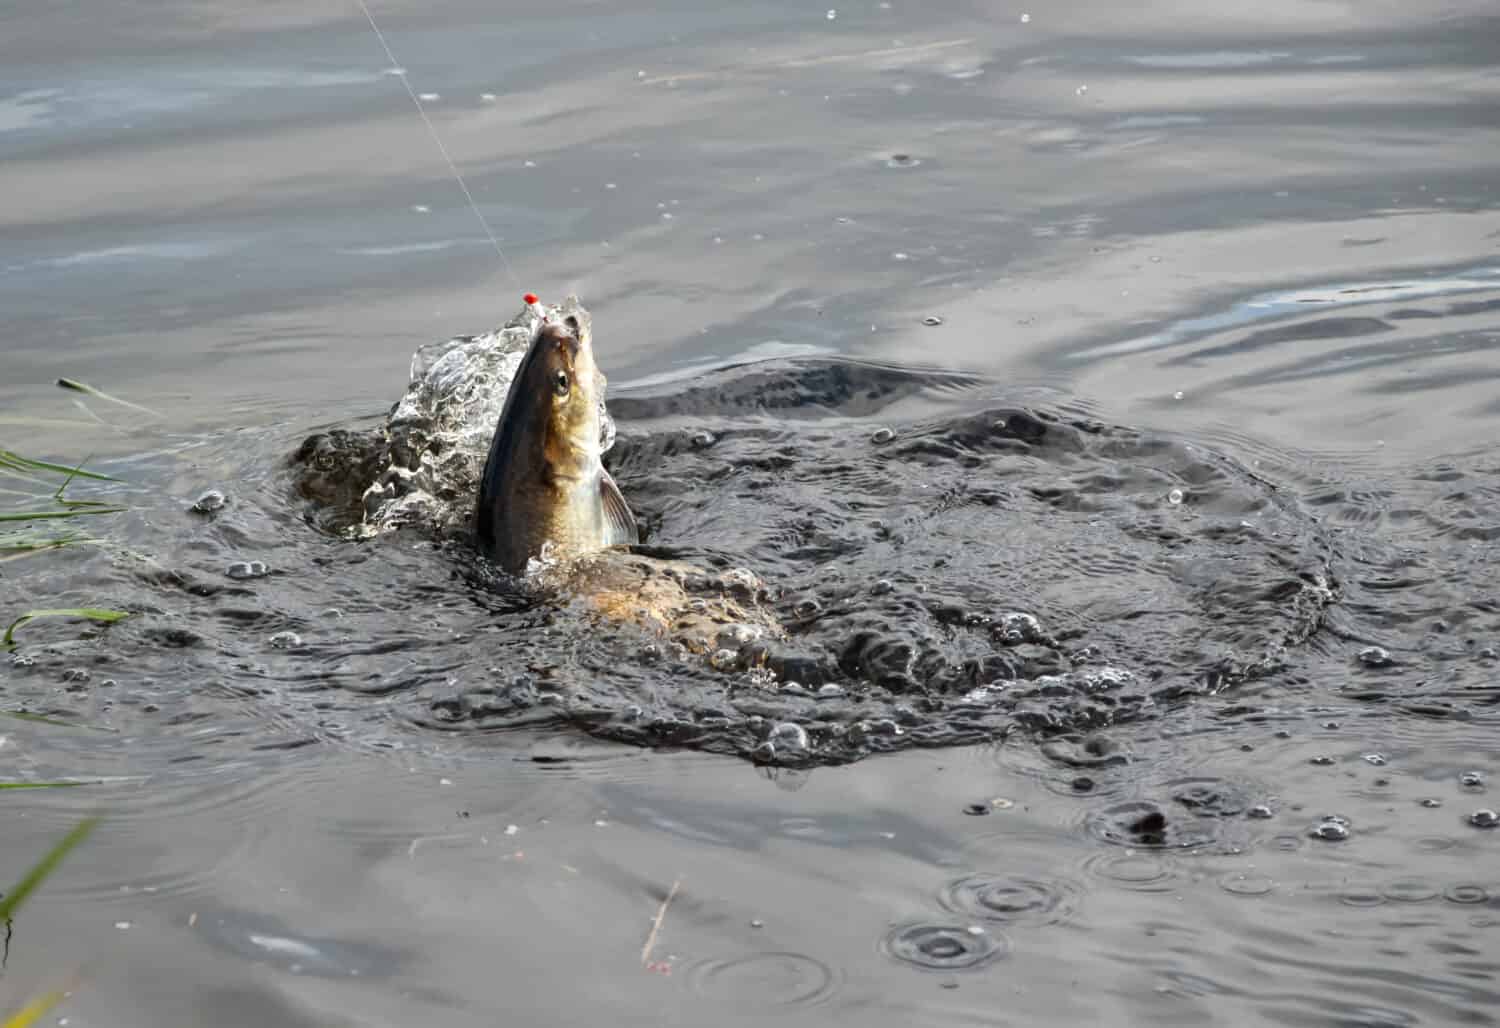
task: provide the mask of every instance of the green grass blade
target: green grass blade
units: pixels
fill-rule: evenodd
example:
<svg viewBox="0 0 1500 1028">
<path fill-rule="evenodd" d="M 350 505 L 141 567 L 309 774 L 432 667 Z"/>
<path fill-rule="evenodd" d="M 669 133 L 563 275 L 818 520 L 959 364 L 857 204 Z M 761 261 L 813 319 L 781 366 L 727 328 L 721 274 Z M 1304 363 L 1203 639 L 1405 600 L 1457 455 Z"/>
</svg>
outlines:
<svg viewBox="0 0 1500 1028">
<path fill-rule="evenodd" d="M 41 789 L 77 787 L 93 783 L 78 781 L 58 781 L 56 782 L 0 782 L 0 790 Z"/>
<path fill-rule="evenodd" d="M 80 393 L 143 412 L 157 418 L 165 418 L 163 414 L 146 407 L 112 396 L 88 384 L 65 378 L 60 378 L 56 381 L 59 387 Z"/>
<path fill-rule="evenodd" d="M 93 608 L 75 608 L 73 609 L 49 609 L 28 611 L 11 623 L 0 640 L 0 644 L 7 648 L 14 648 L 14 634 L 17 629 L 29 621 L 37 618 L 50 617 L 84 618 L 103 623 L 113 623 L 129 617 L 128 612 Z"/>
<path fill-rule="evenodd" d="M 40 520 L 63 519 L 89 515 L 125 512 L 126 508 L 119 506 L 94 506 L 86 504 L 63 510 L 0 513 L 0 522 L 20 522 Z"/>
<path fill-rule="evenodd" d="M 77 477 L 105 481 L 120 481 L 111 476 L 101 473 L 84 470 L 80 467 L 71 467 L 24 457 L 12 451 L 0 449 L 0 467 L 7 467 L 17 471 L 48 471 L 70 477 Z"/>
<path fill-rule="evenodd" d="M 17 885 L 0 900 L 0 921 L 9 921 L 29 896 L 57 867 L 70 851 L 86 838 L 97 824 L 98 818 L 92 817 L 85 820 L 73 829 L 46 854 L 41 861 L 34 865 Z"/>
</svg>

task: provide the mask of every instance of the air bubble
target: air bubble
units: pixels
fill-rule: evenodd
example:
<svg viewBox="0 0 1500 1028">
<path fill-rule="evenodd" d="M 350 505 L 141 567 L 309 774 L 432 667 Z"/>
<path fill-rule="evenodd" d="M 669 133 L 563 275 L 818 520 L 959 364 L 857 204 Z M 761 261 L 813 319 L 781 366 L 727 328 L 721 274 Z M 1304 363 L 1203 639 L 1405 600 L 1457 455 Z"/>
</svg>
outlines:
<svg viewBox="0 0 1500 1028">
<path fill-rule="evenodd" d="M 944 323 L 944 319 L 940 316 L 932 315 L 933 316 L 928 316 L 923 319 L 923 324 L 930 327 L 935 327 L 940 326 Z"/>
<path fill-rule="evenodd" d="M 1475 827 L 1485 829 L 1493 829 L 1500 825 L 1500 814 L 1491 809 L 1480 809 L 1469 816 L 1469 823 Z"/>
<path fill-rule="evenodd" d="M 1020 22 L 1025 25 L 1031 21 L 1031 15 L 1028 13 L 1022 13 L 1020 16 Z"/>
<path fill-rule="evenodd" d="M 248 562 L 237 562 L 229 566 L 225 571 L 228 578 L 240 580 L 251 579 L 264 577 L 270 573 L 266 563 L 259 561 L 250 561 Z"/>
<path fill-rule="evenodd" d="M 882 427 L 873 432 L 871 438 L 872 444 L 881 445 L 889 442 L 896 437 L 894 432 L 891 428 Z"/>
<path fill-rule="evenodd" d="M 837 15 L 836 9 L 829 9 L 826 14 L 827 20 L 832 21 L 836 19 Z"/>
<path fill-rule="evenodd" d="M 1271 807 L 1263 804 L 1253 806 L 1247 810 L 1246 816 L 1253 819 L 1269 819 L 1274 817 L 1274 812 Z"/>
<path fill-rule="evenodd" d="M 1349 823 L 1345 818 L 1329 815 L 1322 819 L 1310 829 L 1308 834 L 1312 837 L 1331 842 L 1339 842 L 1347 840 L 1351 833 Z"/>
<path fill-rule="evenodd" d="M 1374 766 L 1385 766 L 1387 763 L 1387 758 L 1383 755 L 1379 753 L 1370 753 L 1363 756 L 1364 761 Z"/>
<path fill-rule="evenodd" d="M 1171 505 L 1180 505 L 1184 499 L 1184 495 L 1181 489 L 1173 488 L 1168 495 L 1168 500 Z"/>
<path fill-rule="evenodd" d="M 1462 774 L 1459 780 L 1461 786 L 1466 789 L 1473 790 L 1483 790 L 1485 783 L 1483 775 L 1477 771 L 1470 771 Z"/>
<path fill-rule="evenodd" d="M 220 490 L 212 489 L 202 494 L 194 503 L 192 509 L 200 513 L 211 513 L 222 509 L 226 503 L 226 497 Z"/>
<path fill-rule="evenodd" d="M 766 741 L 779 751 L 786 751 L 796 753 L 805 752 L 809 747 L 810 743 L 808 734 L 803 727 L 793 722 L 782 722 L 773 726 Z"/>
<path fill-rule="evenodd" d="M 269 638 L 268 642 L 271 647 L 279 649 L 294 649 L 302 646 L 302 639 L 297 633 L 290 631 L 282 631 L 274 634 Z"/>
<path fill-rule="evenodd" d="M 1377 646 L 1372 646 L 1361 649 L 1356 657 L 1363 666 L 1381 668 L 1388 667 L 1394 664 L 1394 660 L 1385 648 Z"/>
</svg>

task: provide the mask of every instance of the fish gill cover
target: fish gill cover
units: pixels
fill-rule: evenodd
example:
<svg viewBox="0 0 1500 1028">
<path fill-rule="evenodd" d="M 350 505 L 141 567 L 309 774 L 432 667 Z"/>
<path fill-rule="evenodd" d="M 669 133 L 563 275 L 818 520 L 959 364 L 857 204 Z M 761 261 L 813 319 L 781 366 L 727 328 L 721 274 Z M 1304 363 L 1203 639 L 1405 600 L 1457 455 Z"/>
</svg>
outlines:
<svg viewBox="0 0 1500 1028">
<path fill-rule="evenodd" d="M 474 492 L 510 377 L 541 321 L 531 304 L 502 330 L 418 350 L 408 390 L 378 430 L 330 431 L 306 440 L 291 463 L 309 522 L 354 541 L 326 561 L 349 570 L 370 561 L 410 567 L 414 534 L 452 577 L 447 589 L 429 582 L 395 605 L 434 613 L 447 626 L 442 645 L 408 645 L 405 665 L 394 666 L 384 645 L 392 604 L 343 614 L 342 643 L 314 643 L 327 682 L 394 700 L 411 723 L 443 731 L 490 730 L 562 721 L 609 740 L 706 749 L 788 766 L 847 762 L 875 752 L 995 739 L 1016 726 L 1047 734 L 1078 733 L 1141 716 L 1154 706 L 1276 673 L 1318 630 L 1337 593 L 1330 542 L 1315 520 L 1245 466 L 1188 442 L 1070 415 L 993 403 L 981 379 L 837 359 L 776 360 L 731 367 L 610 401 L 621 432 L 606 415 L 606 463 L 646 528 L 637 559 L 694 569 L 675 577 L 698 612 L 735 597 L 765 613 L 764 624 L 726 625 L 742 648 L 701 653 L 675 639 L 672 623 L 658 635 L 576 601 L 587 575 L 562 592 L 541 590 L 489 570 L 468 539 Z M 958 413 L 876 425 L 869 418 L 916 394 L 959 396 Z"/>
</svg>

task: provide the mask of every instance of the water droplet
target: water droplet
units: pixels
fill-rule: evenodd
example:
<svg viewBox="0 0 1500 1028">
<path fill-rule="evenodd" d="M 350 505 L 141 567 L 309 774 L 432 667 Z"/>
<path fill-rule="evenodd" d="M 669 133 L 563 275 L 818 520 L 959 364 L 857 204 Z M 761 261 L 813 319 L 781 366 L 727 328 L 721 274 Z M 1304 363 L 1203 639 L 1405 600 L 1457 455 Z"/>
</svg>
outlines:
<svg viewBox="0 0 1500 1028">
<path fill-rule="evenodd" d="M 762 928 L 764 925 L 764 921 L 760 919 L 752 919 L 749 923 L 752 928 Z"/>
<path fill-rule="evenodd" d="M 844 697 L 846 693 L 843 687 L 836 684 L 829 683 L 822 686 L 817 690 L 817 697 L 820 699 L 836 699 Z"/>
<path fill-rule="evenodd" d="M 270 646 L 279 649 L 294 649 L 302 646 L 302 640 L 297 633 L 290 631 L 283 631 L 273 634 L 268 641 Z"/>
<path fill-rule="evenodd" d="M 1175 392 L 1173 398 L 1176 400 L 1183 400 L 1185 393 L 1180 390 Z"/>
<path fill-rule="evenodd" d="M 1433 809 L 1439 808 L 1443 805 L 1441 799 L 1428 797 L 1419 801 L 1424 808 Z"/>
<path fill-rule="evenodd" d="M 895 153 L 887 160 L 887 165 L 891 167 L 902 168 L 907 168 L 916 166 L 920 164 L 920 160 L 907 153 Z"/>
<path fill-rule="evenodd" d="M 882 427 L 873 432 L 871 436 L 872 444 L 881 445 L 889 442 L 896 437 L 894 432 L 891 428 Z"/>
<path fill-rule="evenodd" d="M 1366 762 L 1374 766 L 1385 766 L 1387 763 L 1387 758 L 1383 755 L 1379 753 L 1364 754 L 1363 758 Z"/>
<path fill-rule="evenodd" d="M 1466 789 L 1475 790 L 1483 790 L 1485 783 L 1483 775 L 1477 771 L 1470 771 L 1462 774 L 1459 780 L 1462 787 Z"/>
<path fill-rule="evenodd" d="M 413 204 L 410 209 L 416 213 L 430 213 L 430 206 L 419 204 Z"/>
<path fill-rule="evenodd" d="M 906 261 L 910 259 L 909 255 L 904 252 L 893 252 L 890 258 L 896 261 Z M 872 331 L 874 331 L 874 326 L 872 326 Z"/>
<path fill-rule="evenodd" d="M 200 513 L 210 513 L 220 510 L 225 506 L 226 498 L 222 491 L 211 489 L 202 494 L 194 503 L 192 509 Z"/>
<path fill-rule="evenodd" d="M 480 97 L 481 101 L 488 103 L 494 103 L 497 99 L 497 95 L 493 93 L 482 93 Z"/>
<path fill-rule="evenodd" d="M 1335 762 L 1333 757 L 1325 755 L 1320 755 L 1310 759 L 1309 763 L 1318 766 L 1332 766 Z"/>
<path fill-rule="evenodd" d="M 660 215 L 663 220 L 672 220 L 674 216 L 671 212 L 664 212 Z"/>
<path fill-rule="evenodd" d="M 639 79 L 644 79 L 648 76 L 645 70 L 638 70 L 635 76 Z"/>
<path fill-rule="evenodd" d="M 826 16 L 827 20 L 832 21 L 836 19 L 837 13 L 835 9 L 828 9 Z"/>
<path fill-rule="evenodd" d="M 435 102 L 440 100 L 441 98 L 440 94 L 431 92 L 420 93 L 418 99 L 424 102 Z"/>
<path fill-rule="evenodd" d="M 1022 13 L 1020 16 L 1021 23 L 1026 24 L 1031 21 L 1031 15 L 1028 13 Z"/>
<path fill-rule="evenodd" d="M 1075 95 L 1082 96 L 1086 94 L 1088 90 L 1087 85 L 1079 85 L 1075 91 Z"/>
<path fill-rule="evenodd" d="M 931 315 L 933 316 L 928 316 L 923 319 L 923 324 L 930 327 L 936 327 L 941 325 L 944 323 L 944 319 L 939 316 Z"/>
<path fill-rule="evenodd" d="M 1171 505 L 1180 505 L 1184 499 L 1183 490 L 1174 488 L 1168 493 L 1168 500 Z"/>
<path fill-rule="evenodd" d="M 132 922 L 123 920 L 115 922 L 115 927 L 120 930 L 129 930 L 132 926 Z"/>
<path fill-rule="evenodd" d="M 1500 813 L 1490 809 L 1480 809 L 1469 816 L 1469 823 L 1476 827 L 1484 829 L 1493 829 L 1500 825 Z"/>
</svg>

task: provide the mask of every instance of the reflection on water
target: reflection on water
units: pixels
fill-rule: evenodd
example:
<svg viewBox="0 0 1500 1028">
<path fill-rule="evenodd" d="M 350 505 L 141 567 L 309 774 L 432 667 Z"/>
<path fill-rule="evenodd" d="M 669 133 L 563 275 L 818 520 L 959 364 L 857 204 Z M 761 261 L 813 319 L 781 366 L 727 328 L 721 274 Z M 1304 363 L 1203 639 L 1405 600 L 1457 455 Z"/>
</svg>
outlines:
<svg viewBox="0 0 1500 1028">
<path fill-rule="evenodd" d="M 0 211 L 0 446 L 106 469 L 123 481 L 73 489 L 130 507 L 92 527 L 104 542 L 0 563 L 0 610 L 118 604 L 133 615 L 115 626 L 33 621 L 0 663 L 0 704 L 111 730 L 0 721 L 0 779 L 97 781 L 85 789 L 5 793 L 17 867 L 101 805 L 105 824 L 15 920 L 0 1005 L 80 961 L 88 968 L 58 1015 L 72 1024 L 265 1023 L 577 1024 L 605 1009 L 625 1023 L 820 1024 L 845 1015 L 876 1024 L 1397 1024 L 1482 1022 L 1495 1007 L 1494 749 L 1500 616 L 1490 599 L 1500 534 L 1493 349 L 1500 337 L 1493 10 L 1462 0 L 1439 11 L 1272 3 L 1253 10 L 1069 4 L 1024 12 L 874 3 L 857 7 L 554 4 L 544 11 L 448 0 L 419 9 L 397 1 L 373 9 L 522 280 L 504 274 L 358 10 L 320 4 L 53 6 L 0 13 Z M 461 539 L 418 523 L 367 541 L 326 532 L 286 462 L 308 435 L 377 430 L 400 394 L 416 347 L 495 327 L 525 292 L 585 298 L 620 434 L 609 460 L 650 536 L 640 558 L 752 569 L 779 593 L 775 682 L 680 659 L 659 641 L 496 586 Z M 66 375 L 167 414 L 155 419 L 50 385 Z"/>
</svg>

